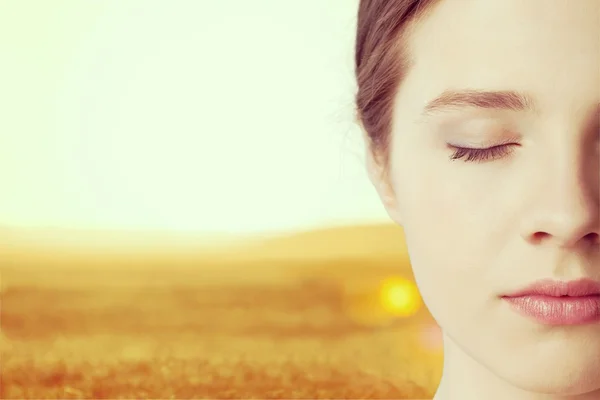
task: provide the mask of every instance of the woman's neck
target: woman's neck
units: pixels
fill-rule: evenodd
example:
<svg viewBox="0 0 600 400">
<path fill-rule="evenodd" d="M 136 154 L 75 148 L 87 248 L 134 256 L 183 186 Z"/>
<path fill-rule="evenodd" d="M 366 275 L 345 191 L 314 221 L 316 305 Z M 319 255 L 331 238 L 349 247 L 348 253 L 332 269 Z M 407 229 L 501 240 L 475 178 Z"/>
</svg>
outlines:
<svg viewBox="0 0 600 400">
<path fill-rule="evenodd" d="M 469 356 L 446 335 L 444 335 L 444 367 L 441 381 L 433 400 L 504 400 L 508 399 L 515 400 L 596 400 L 600 399 L 600 390 L 580 395 L 552 395 L 529 392 L 512 385 L 498 377 L 485 367 Z"/>
</svg>

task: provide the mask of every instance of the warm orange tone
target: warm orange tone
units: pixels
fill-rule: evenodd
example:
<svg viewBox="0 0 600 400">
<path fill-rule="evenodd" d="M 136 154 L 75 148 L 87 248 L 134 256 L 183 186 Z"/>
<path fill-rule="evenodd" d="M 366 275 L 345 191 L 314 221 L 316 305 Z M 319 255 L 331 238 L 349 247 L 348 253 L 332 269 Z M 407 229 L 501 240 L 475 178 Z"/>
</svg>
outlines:
<svg viewBox="0 0 600 400">
<path fill-rule="evenodd" d="M 409 303 L 398 302 L 398 290 L 410 292 L 412 277 L 403 248 L 401 228 L 383 225 L 332 229 L 268 239 L 249 247 L 236 245 L 236 254 L 227 259 L 204 251 L 185 259 L 167 252 L 153 260 L 144 254 L 96 256 L 66 252 L 52 254 L 48 248 L 33 258 L 34 248 L 12 259 L 17 261 L 2 269 L 5 286 L 0 313 L 7 342 L 2 350 L 2 398 L 232 398 L 406 398 L 430 398 L 441 374 L 441 354 L 432 319 L 423 307 L 407 319 L 392 315 L 399 310 L 408 310 Z M 353 257 L 343 258 L 345 248 L 353 248 Z M 54 264 L 44 267 L 44 253 Z"/>
</svg>

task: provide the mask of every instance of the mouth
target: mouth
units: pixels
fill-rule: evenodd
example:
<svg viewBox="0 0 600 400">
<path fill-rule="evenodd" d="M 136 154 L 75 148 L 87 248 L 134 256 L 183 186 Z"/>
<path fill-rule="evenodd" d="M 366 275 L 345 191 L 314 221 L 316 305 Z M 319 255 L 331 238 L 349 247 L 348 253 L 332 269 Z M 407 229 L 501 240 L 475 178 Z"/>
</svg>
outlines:
<svg viewBox="0 0 600 400">
<path fill-rule="evenodd" d="M 580 325 L 600 322 L 600 282 L 587 279 L 565 282 L 547 280 L 538 282 L 518 291 L 501 297 L 519 314 L 546 325 Z"/>
<path fill-rule="evenodd" d="M 580 279 L 582 280 L 568 281 L 543 280 L 534 283 L 513 293 L 507 295 L 504 297 L 515 297 L 531 295 L 535 295 L 557 297 L 575 297 L 596 295 L 600 295 L 600 281 L 596 281 L 591 279 Z"/>
</svg>

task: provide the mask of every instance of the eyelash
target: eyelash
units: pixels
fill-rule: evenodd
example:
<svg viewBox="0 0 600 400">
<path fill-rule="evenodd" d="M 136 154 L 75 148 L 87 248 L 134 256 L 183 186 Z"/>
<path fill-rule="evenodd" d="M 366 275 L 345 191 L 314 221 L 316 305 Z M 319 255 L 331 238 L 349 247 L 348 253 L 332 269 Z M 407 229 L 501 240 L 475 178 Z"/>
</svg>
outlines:
<svg viewBox="0 0 600 400">
<path fill-rule="evenodd" d="M 462 158 L 466 162 L 477 162 L 479 163 L 488 161 L 492 161 L 506 157 L 513 152 L 512 147 L 518 145 L 514 143 L 509 143 L 507 144 L 502 144 L 487 148 L 469 148 L 456 146 L 448 144 L 449 148 L 453 149 L 454 153 L 450 156 L 450 160 L 454 161 Z"/>
</svg>

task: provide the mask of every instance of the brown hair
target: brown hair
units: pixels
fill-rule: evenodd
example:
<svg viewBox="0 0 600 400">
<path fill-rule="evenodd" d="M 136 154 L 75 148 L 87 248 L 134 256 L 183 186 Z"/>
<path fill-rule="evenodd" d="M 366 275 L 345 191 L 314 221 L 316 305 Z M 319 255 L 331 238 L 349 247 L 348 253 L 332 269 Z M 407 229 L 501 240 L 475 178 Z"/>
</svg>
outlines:
<svg viewBox="0 0 600 400">
<path fill-rule="evenodd" d="M 389 166 L 389 149 L 392 123 L 393 102 L 399 86 L 410 65 L 406 39 L 411 28 L 437 0 L 360 0 L 358 15 L 355 49 L 355 73 L 358 89 L 355 99 L 356 105 L 356 119 L 370 139 L 370 149 L 377 157 L 378 162 L 387 170 Z"/>
</svg>

